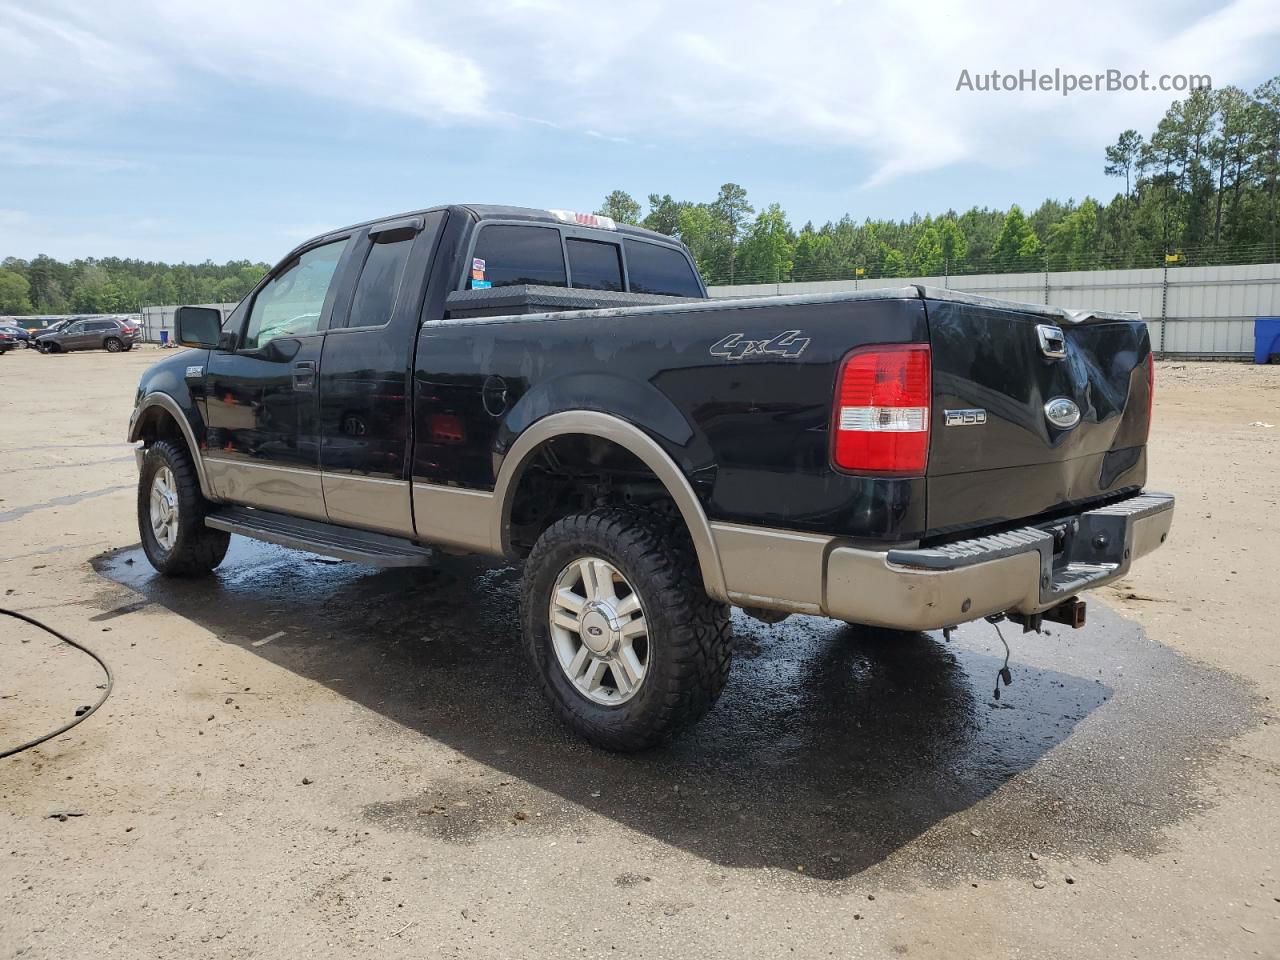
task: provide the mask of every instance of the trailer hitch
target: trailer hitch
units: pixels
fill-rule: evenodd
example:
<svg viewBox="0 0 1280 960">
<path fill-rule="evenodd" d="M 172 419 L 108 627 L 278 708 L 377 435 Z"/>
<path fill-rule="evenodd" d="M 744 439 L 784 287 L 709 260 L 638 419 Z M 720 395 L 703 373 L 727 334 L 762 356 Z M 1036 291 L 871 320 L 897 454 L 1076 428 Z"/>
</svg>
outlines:
<svg viewBox="0 0 1280 960">
<path fill-rule="evenodd" d="M 1039 633 L 1044 621 L 1056 622 L 1077 629 L 1085 626 L 1087 605 L 1077 597 L 1072 597 L 1041 613 L 1028 615 L 1010 611 L 1006 617 L 1012 622 L 1022 625 L 1024 634 L 1033 631 Z"/>
</svg>

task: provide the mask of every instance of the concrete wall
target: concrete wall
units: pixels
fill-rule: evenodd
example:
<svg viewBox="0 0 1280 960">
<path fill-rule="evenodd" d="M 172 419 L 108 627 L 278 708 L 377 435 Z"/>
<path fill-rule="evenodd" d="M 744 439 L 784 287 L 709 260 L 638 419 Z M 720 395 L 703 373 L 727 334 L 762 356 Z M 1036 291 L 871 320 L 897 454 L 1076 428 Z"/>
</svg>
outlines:
<svg viewBox="0 0 1280 960">
<path fill-rule="evenodd" d="M 710 287 L 712 297 L 732 297 L 887 288 L 919 283 L 993 297 L 1079 309 L 1139 312 L 1147 321 L 1155 351 L 1170 356 L 1209 356 L 1243 360 L 1253 354 L 1253 319 L 1258 316 L 1280 316 L 1280 264 L 1155 269 L 899 278 Z"/>
</svg>

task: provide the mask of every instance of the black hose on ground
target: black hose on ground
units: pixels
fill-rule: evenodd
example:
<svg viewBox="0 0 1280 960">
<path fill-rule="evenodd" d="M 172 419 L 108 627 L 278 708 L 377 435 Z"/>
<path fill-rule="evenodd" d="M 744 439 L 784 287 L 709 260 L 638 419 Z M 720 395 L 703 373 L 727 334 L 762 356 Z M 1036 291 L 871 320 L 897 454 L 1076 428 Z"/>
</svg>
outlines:
<svg viewBox="0 0 1280 960">
<path fill-rule="evenodd" d="M 44 631 L 93 658 L 104 669 L 107 679 L 102 695 L 93 706 L 67 723 L 49 733 L 15 747 L 0 750 L 0 758 L 6 758 L 36 746 L 67 732 L 96 712 L 111 694 L 114 680 L 111 670 L 105 661 L 94 651 L 41 622 L 24 614 L 0 607 L 0 613 L 32 625 Z"/>
</svg>

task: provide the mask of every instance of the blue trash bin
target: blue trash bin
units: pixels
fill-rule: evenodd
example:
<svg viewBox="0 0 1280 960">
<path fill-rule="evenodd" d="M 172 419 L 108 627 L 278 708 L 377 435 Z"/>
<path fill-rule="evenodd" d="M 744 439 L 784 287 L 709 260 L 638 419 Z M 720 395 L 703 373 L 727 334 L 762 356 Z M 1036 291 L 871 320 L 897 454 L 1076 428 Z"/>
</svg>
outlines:
<svg viewBox="0 0 1280 960">
<path fill-rule="evenodd" d="M 1280 356 L 1280 317 L 1256 317 L 1254 335 L 1255 339 L 1254 362 L 1258 364 L 1265 364 L 1269 362 L 1269 358 L 1274 355 Z"/>
<path fill-rule="evenodd" d="M 169 334 L 168 330 L 163 329 L 159 331 L 160 339 L 160 345 L 162 348 L 168 345 Z"/>
</svg>

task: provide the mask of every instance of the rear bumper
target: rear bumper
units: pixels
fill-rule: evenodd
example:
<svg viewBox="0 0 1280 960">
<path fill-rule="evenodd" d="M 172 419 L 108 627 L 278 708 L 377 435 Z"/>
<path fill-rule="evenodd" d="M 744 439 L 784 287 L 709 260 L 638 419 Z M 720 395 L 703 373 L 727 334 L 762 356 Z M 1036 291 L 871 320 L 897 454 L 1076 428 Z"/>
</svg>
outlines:
<svg viewBox="0 0 1280 960">
<path fill-rule="evenodd" d="M 1061 521 L 1063 542 L 1055 555 L 1055 533 L 1043 527 L 1028 527 L 997 535 L 953 542 L 938 547 L 877 552 L 841 547 L 830 550 L 827 563 L 826 604 L 828 615 L 844 620 L 905 629 L 933 629 L 1005 611 L 1033 614 L 1047 610 L 1082 591 L 1106 584 L 1126 574 L 1133 561 L 1159 547 L 1167 537 L 1172 522 L 1174 498 L 1166 494 L 1147 493 Z"/>
<path fill-rule="evenodd" d="M 926 548 L 878 550 L 842 545 L 839 540 L 720 524 L 712 524 L 731 601 L 743 605 L 823 615 L 852 622 L 906 630 L 935 629 L 1006 611 L 1033 614 L 1042 612 L 1081 592 L 1116 580 L 1128 571 L 1133 561 L 1157 548 L 1168 538 L 1175 499 L 1167 494 L 1145 493 L 1055 522 Z M 769 552 L 762 564 L 759 549 Z"/>
</svg>

